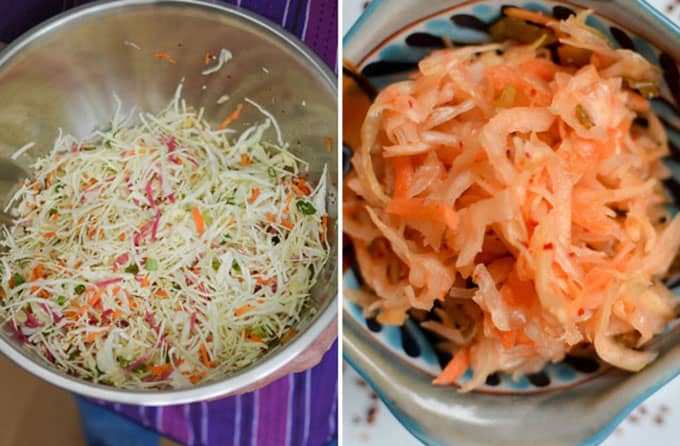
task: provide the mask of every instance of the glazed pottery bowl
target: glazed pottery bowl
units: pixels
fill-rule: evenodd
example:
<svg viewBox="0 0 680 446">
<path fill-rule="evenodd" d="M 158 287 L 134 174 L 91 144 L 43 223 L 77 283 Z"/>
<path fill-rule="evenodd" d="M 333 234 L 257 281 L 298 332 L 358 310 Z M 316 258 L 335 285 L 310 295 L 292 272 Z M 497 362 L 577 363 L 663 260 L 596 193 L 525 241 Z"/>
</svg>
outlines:
<svg viewBox="0 0 680 446">
<path fill-rule="evenodd" d="M 661 351 L 658 359 L 639 373 L 631 374 L 609 367 L 590 356 L 569 355 L 560 363 L 547 365 L 541 372 L 514 379 L 504 374 L 491 374 L 484 386 L 471 393 L 461 394 L 453 388 L 434 387 L 431 382 L 450 358 L 432 348 L 434 338 L 410 319 L 403 327 L 383 326 L 374 319 L 366 319 L 360 308 L 344 299 L 344 351 L 346 360 L 368 381 L 395 415 L 415 436 L 428 445 L 589 445 L 599 444 L 634 407 L 680 372 L 680 332 L 675 321 L 652 344 Z M 680 30 L 646 3 L 639 1 L 521 1 L 517 2 L 436 0 L 425 2 L 395 2 L 375 0 L 345 36 L 344 53 L 348 89 L 371 90 L 351 82 L 362 81 L 378 90 L 397 80 L 404 79 L 424 56 L 450 42 L 458 44 L 475 44 L 489 41 L 488 26 L 501 16 L 503 7 L 509 5 L 538 10 L 562 19 L 582 9 L 595 10 L 588 22 L 611 39 L 613 46 L 634 49 L 660 68 L 664 79 L 660 97 L 653 100 L 653 107 L 667 128 L 672 150 L 668 164 L 675 176 L 664 183 L 676 205 L 680 200 L 680 119 L 678 112 L 680 85 L 677 63 L 680 59 Z M 344 285 L 347 289 L 360 288 L 362 279 L 359 271 L 352 261 L 351 246 L 346 245 Z M 349 162 L 358 139 L 345 133 L 344 172 L 352 168 Z M 345 127 L 358 117 L 350 111 L 345 111 Z M 678 280 L 676 276 L 666 283 L 678 294 Z M 471 378 L 470 370 L 460 381 Z"/>
<path fill-rule="evenodd" d="M 303 314 L 294 339 L 276 347 L 250 367 L 217 381 L 177 390 L 131 391 L 92 383 L 64 374 L 30 352 L 5 333 L 0 334 L 0 351 L 26 370 L 55 385 L 86 396 L 124 403 L 152 405 L 177 404 L 213 398 L 244 389 L 285 367 L 311 345 L 337 317 L 337 241 L 336 230 L 337 152 L 325 150 L 327 137 L 337 135 L 337 98 L 336 77 L 328 67 L 296 38 L 277 26 L 240 9 L 192 0 L 123 0 L 97 3 L 71 10 L 44 23 L 29 31 L 0 52 L 0 196 L 5 205 L 12 190 L 28 169 L 29 162 L 24 156 L 15 162 L 8 155 L 32 140 L 42 155 L 50 150 L 59 128 L 78 137 L 85 137 L 95 128 L 106 126 L 115 110 L 114 93 L 120 97 L 125 108 L 157 113 L 170 102 L 179 84 L 183 81 L 183 96 L 188 105 L 204 108 L 206 117 L 216 125 L 232 112 L 235 106 L 248 97 L 265 107 L 276 117 L 286 141 L 290 141 L 294 154 L 310 163 L 309 180 L 316 182 L 327 164 L 328 180 L 331 254 L 312 294 L 315 310 Z M 205 53 L 219 54 L 221 48 L 228 48 L 234 56 L 217 74 L 203 75 Z M 246 106 L 240 122 L 247 123 L 262 121 L 262 115 Z M 153 55 L 167 53 L 175 63 Z M 225 93 L 231 97 L 226 103 L 217 103 Z"/>
</svg>

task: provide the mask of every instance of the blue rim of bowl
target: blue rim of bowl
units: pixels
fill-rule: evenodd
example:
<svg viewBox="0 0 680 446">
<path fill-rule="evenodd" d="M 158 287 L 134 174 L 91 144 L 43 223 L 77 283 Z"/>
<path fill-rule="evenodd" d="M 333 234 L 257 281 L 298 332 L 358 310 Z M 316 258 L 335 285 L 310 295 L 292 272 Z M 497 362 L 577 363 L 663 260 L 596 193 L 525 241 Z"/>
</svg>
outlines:
<svg viewBox="0 0 680 446">
<path fill-rule="evenodd" d="M 382 3 L 384 3 L 384 0 L 372 0 L 364 11 L 347 32 L 343 38 L 343 46 L 345 46 L 354 36 L 359 29 L 363 27 L 365 23 L 375 12 Z"/>
<path fill-rule="evenodd" d="M 597 446 L 607 439 L 616 428 L 634 409 L 673 379 L 680 375 L 680 368 L 658 381 L 649 387 L 624 408 L 614 415 L 610 422 L 605 425 L 578 446 Z M 443 446 L 442 444 L 424 434 L 415 423 L 397 407 L 392 403 L 370 377 L 348 354 L 343 352 L 343 358 L 371 387 L 376 394 L 400 423 L 416 438 L 425 445 L 432 446 Z M 343 46 L 347 44 L 386 0 L 372 0 L 358 19 L 351 27 L 343 38 Z M 659 24 L 671 30 L 680 38 L 680 28 L 645 0 L 634 0 L 639 7 Z"/>
</svg>

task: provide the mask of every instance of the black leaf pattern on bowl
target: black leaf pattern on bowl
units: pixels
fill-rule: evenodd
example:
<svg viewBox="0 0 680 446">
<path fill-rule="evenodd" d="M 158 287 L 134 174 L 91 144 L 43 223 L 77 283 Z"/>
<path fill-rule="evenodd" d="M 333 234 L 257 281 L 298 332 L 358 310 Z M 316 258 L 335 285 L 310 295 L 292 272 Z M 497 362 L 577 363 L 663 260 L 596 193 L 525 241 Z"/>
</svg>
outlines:
<svg viewBox="0 0 680 446">
<path fill-rule="evenodd" d="M 611 26 L 610 29 L 611 34 L 622 48 L 631 50 L 635 50 L 635 46 L 632 40 L 628 34 L 619 28 Z"/>
<path fill-rule="evenodd" d="M 680 203 L 680 183 L 672 177 L 667 179 L 663 180 L 663 184 L 670 193 L 674 202 L 676 203 Z"/>
<path fill-rule="evenodd" d="M 416 62 L 386 61 L 377 61 L 368 64 L 362 69 L 362 74 L 367 77 L 375 77 L 401 73 L 415 70 L 418 67 Z"/>
<path fill-rule="evenodd" d="M 558 5 L 553 8 L 553 15 L 556 19 L 561 20 L 565 20 L 571 16 L 576 14 L 573 10 L 569 8 L 564 6 Z"/>
<path fill-rule="evenodd" d="M 672 94 L 676 104 L 676 106 L 680 106 L 680 74 L 677 65 L 671 56 L 665 53 L 661 53 L 659 57 L 659 63 L 663 72 L 663 76 L 669 89 Z"/>
<path fill-rule="evenodd" d="M 668 142 L 669 148 L 671 155 L 671 157 L 677 160 L 680 160 L 680 148 L 675 144 L 671 141 L 669 140 Z"/>
<path fill-rule="evenodd" d="M 551 382 L 550 378 L 545 372 L 541 371 L 541 372 L 526 375 L 529 382 L 536 387 L 545 387 L 549 386 Z"/>
<path fill-rule="evenodd" d="M 594 358 L 589 356 L 582 356 L 566 355 L 563 362 L 569 365 L 577 371 L 590 374 L 595 372 L 599 369 L 600 365 L 598 361 Z"/>
<path fill-rule="evenodd" d="M 464 28 L 472 29 L 483 32 L 487 32 L 490 25 L 484 22 L 478 18 L 472 15 L 466 14 L 457 14 L 450 17 L 451 21 L 458 26 Z"/>
<path fill-rule="evenodd" d="M 423 32 L 417 32 L 409 35 L 406 39 L 406 44 L 412 47 L 425 48 L 444 48 L 446 45 L 442 37 L 427 33 Z"/>
<path fill-rule="evenodd" d="M 659 104 L 660 106 L 664 106 L 668 108 L 677 112 L 677 106 L 665 98 L 660 96 L 652 99 L 651 102 L 654 106 L 654 104 Z"/>
<path fill-rule="evenodd" d="M 375 317 L 369 317 L 371 318 L 366 318 L 366 324 L 369 330 L 373 332 L 380 332 L 382 329 L 382 325 L 380 322 L 379 323 Z"/>
<path fill-rule="evenodd" d="M 343 172 L 343 177 L 349 174 L 352 168 L 351 159 L 353 155 L 353 150 L 347 144 L 343 144 L 343 148 L 342 152 L 343 156 L 343 166 L 342 164 Z"/>
<path fill-rule="evenodd" d="M 448 364 L 451 360 L 453 356 L 450 353 L 444 352 L 438 349 L 435 349 L 435 353 L 437 357 L 438 362 L 441 368 L 444 369 Z"/>
<path fill-rule="evenodd" d="M 368 96 L 371 101 L 375 99 L 378 93 L 376 89 L 365 76 L 363 76 L 352 69 L 348 67 L 343 65 L 343 76 L 347 76 L 354 81 L 361 90 Z"/>
<path fill-rule="evenodd" d="M 680 275 L 675 275 L 677 276 L 672 277 L 665 281 L 664 282 L 666 286 L 670 289 L 680 286 Z"/>
<path fill-rule="evenodd" d="M 486 385 L 491 386 L 498 386 L 501 382 L 500 377 L 497 373 L 493 373 L 489 375 L 488 375 L 486 379 Z"/>
<path fill-rule="evenodd" d="M 416 357 L 420 356 L 421 352 L 420 347 L 409 331 L 404 324 L 400 327 L 402 346 L 404 351 L 407 355 L 412 357 Z"/>
<path fill-rule="evenodd" d="M 668 129 L 673 130 L 677 132 L 680 132 L 680 128 L 679 127 L 675 125 L 667 119 L 660 115 L 658 115 L 659 120 L 660 120 L 664 127 L 668 130 Z"/>
<path fill-rule="evenodd" d="M 358 264 L 355 254 L 354 249 L 351 243 L 348 243 L 343 246 L 343 255 L 344 259 L 351 259 L 351 262 L 349 263 L 349 267 L 353 272 L 358 283 L 359 287 L 363 287 L 365 283 Z"/>
</svg>

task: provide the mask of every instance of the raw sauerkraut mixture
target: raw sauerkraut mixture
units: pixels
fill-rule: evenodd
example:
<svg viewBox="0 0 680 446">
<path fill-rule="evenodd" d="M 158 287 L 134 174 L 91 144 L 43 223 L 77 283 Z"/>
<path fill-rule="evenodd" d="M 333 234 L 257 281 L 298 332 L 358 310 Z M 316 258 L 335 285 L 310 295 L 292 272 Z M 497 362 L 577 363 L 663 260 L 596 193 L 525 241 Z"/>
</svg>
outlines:
<svg viewBox="0 0 680 446">
<path fill-rule="evenodd" d="M 0 321 L 28 348 L 70 375 L 125 388 L 179 388 L 220 378 L 255 362 L 272 346 L 291 338 L 304 311 L 313 311 L 309 293 L 327 257 L 326 171 L 315 187 L 299 176 L 306 163 L 291 154 L 272 115 L 251 100 L 245 105 L 263 112 L 264 121 L 238 134 L 228 128 L 243 108 L 241 104 L 217 129 L 211 128 L 200 111 L 188 107 L 180 97 L 181 86 L 170 106 L 159 114 L 141 113 L 136 124 L 120 115 L 120 104 L 109 128 L 81 141 L 61 133 L 50 153 L 34 162 L 32 178 L 24 182 L 6 207 L 17 216 L 13 227 L 4 230 L 0 260 Z M 272 127 L 278 137 L 267 142 L 265 132 Z"/>
<path fill-rule="evenodd" d="M 665 131 L 647 99 L 658 92 L 659 71 L 643 57 L 627 49 L 612 49 L 604 35 L 586 25 L 587 11 L 562 21 L 530 11 L 507 7 L 505 19 L 491 27 L 492 34 L 504 42 L 439 50 L 422 60 L 411 79 L 387 86 L 370 106 L 362 128 L 362 144 L 353 157 L 354 171 L 345 179 L 344 231 L 351 239 L 366 288 L 348 294 L 383 324 L 402 324 L 409 314 L 442 339 L 438 347 L 454 355 L 434 384 L 454 383 L 471 366 L 474 377 L 462 385 L 463 392 L 481 386 L 489 374 L 502 370 L 516 375 L 540 371 L 548 361 L 559 361 L 577 345 L 592 345 L 600 359 L 625 370 L 638 371 L 655 358 L 655 352 L 639 349 L 665 327 L 674 314 L 674 297 L 661 281 L 677 253 L 680 242 L 680 217 L 671 217 L 661 180 L 671 175 L 660 159 L 669 153 Z M 548 43 L 560 61 L 554 63 Z"/>
</svg>

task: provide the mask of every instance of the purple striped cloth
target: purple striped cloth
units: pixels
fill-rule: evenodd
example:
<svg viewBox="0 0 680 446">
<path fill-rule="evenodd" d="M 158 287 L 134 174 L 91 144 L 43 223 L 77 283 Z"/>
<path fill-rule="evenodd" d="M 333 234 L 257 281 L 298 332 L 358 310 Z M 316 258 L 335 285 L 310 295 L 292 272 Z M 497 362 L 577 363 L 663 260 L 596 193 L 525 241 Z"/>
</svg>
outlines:
<svg viewBox="0 0 680 446">
<path fill-rule="evenodd" d="M 96 401 L 100 405 L 107 407 L 163 435 L 187 445 L 254 446 L 320 446 L 328 444 L 337 434 L 337 354 L 337 340 L 318 366 L 304 372 L 289 375 L 253 392 L 215 401 L 163 407 L 133 406 Z"/>
<path fill-rule="evenodd" d="M 337 70 L 338 20 L 338 0 L 229 0 L 222 3 L 230 3 L 257 13 L 282 26 L 302 40 L 311 48 L 332 68 Z M 9 42 L 33 26 L 67 9 L 87 3 L 93 0 L 0 0 L 0 41 Z M 212 4 L 221 2 L 213 0 Z"/>
<path fill-rule="evenodd" d="M 164 407 L 133 406 L 99 402 L 103 405 L 163 435 L 187 445 L 272 446 L 320 446 L 326 444 L 337 435 L 337 341 L 318 365 L 307 371 L 287 376 L 251 393 L 215 401 Z M 257 13 L 282 26 L 305 42 L 331 67 L 337 71 L 337 47 L 338 7 L 337 0 L 231 0 L 228 2 Z M 0 0 L 0 41 L 9 42 L 34 25 L 69 8 L 89 2 L 80 0 Z"/>
</svg>

